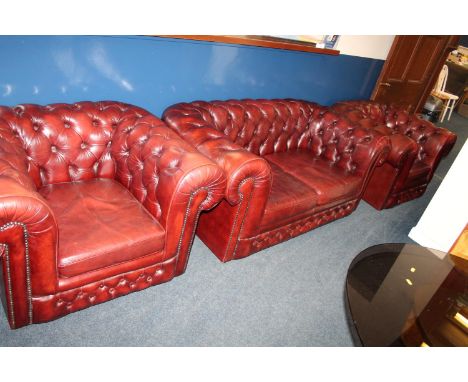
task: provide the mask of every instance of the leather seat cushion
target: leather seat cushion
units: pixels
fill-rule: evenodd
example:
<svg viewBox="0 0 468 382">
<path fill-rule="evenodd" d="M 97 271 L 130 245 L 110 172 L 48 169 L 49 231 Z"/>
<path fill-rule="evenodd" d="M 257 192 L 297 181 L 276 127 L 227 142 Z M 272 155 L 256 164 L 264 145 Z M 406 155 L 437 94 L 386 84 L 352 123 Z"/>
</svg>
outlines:
<svg viewBox="0 0 468 382">
<path fill-rule="evenodd" d="M 405 189 L 415 187 L 421 185 L 426 184 L 431 170 L 431 167 L 425 164 L 421 161 L 416 160 L 413 164 L 410 170 L 407 178 L 402 188 Z"/>
<path fill-rule="evenodd" d="M 54 212 L 57 222 L 59 234 L 58 255 L 58 267 L 60 276 L 70 277 L 128 261 L 159 252 L 162 260 L 165 241 L 165 231 L 158 221 L 140 204 L 126 188 L 116 181 L 109 179 L 96 179 L 88 181 L 54 184 L 43 187 L 39 191 L 48 202 Z"/>
<path fill-rule="evenodd" d="M 358 176 L 353 175 L 348 172 L 330 164 L 329 162 L 316 158 L 306 150 L 300 150 L 266 155 L 265 159 L 281 168 L 285 172 L 293 176 L 308 186 L 316 193 L 318 206 L 334 204 L 358 197 L 362 184 L 362 179 Z"/>
<path fill-rule="evenodd" d="M 317 195 L 310 187 L 293 176 L 285 172 L 274 163 L 270 163 L 272 174 L 272 187 L 267 202 L 261 224 L 261 230 L 264 231 L 286 224 L 299 216 L 312 210 L 317 204 Z"/>
</svg>

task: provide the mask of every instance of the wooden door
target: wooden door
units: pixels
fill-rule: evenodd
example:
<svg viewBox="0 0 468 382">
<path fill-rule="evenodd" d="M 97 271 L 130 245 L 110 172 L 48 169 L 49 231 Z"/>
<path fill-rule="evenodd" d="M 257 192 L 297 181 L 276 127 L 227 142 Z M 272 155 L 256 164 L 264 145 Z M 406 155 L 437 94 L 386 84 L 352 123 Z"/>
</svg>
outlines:
<svg viewBox="0 0 468 382">
<path fill-rule="evenodd" d="M 438 77 L 440 71 L 450 51 L 456 48 L 459 36 L 435 35 L 414 35 L 410 36 L 396 36 L 371 98 L 376 101 L 383 103 L 395 103 L 404 105 L 409 112 L 420 112 Z"/>
</svg>

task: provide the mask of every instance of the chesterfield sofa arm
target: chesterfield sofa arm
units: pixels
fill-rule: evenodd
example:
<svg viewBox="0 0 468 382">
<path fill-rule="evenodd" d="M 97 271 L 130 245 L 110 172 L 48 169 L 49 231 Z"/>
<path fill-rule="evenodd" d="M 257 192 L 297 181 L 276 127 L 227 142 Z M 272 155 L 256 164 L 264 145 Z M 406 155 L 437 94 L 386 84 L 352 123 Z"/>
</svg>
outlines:
<svg viewBox="0 0 468 382">
<path fill-rule="evenodd" d="M 224 196 L 226 185 L 226 179 L 222 169 L 165 126 L 152 126 L 147 140 L 137 153 L 131 154 L 129 158 L 129 167 L 138 180 L 128 187 L 133 193 L 162 224 L 166 231 L 166 250 L 167 258 L 175 256 L 177 258 L 176 271 L 177 275 L 182 274 L 185 270 L 196 227 L 200 213 L 209 210 L 219 203 Z"/>
<path fill-rule="evenodd" d="M 4 290 L 9 322 L 13 328 L 22 323 L 32 323 L 32 294 L 54 294 L 57 289 L 57 276 L 56 272 L 57 262 L 56 244 L 57 240 L 57 226 L 54 215 L 47 203 L 37 192 L 27 189 L 11 178 L 0 175 L 0 227 L 0 251 L 4 266 Z"/>
<path fill-rule="evenodd" d="M 456 141 L 456 135 L 444 128 L 438 127 L 414 114 L 408 112 L 398 105 L 388 105 L 370 101 L 347 101 L 337 103 L 330 108 L 336 112 L 363 126 L 382 131 L 386 131 L 386 135 L 390 137 L 392 148 L 387 161 L 383 166 L 376 170 L 367 188 L 364 199 L 376 209 L 390 208 L 396 205 L 415 199 L 424 193 L 442 157 L 448 154 Z"/>
<path fill-rule="evenodd" d="M 441 159 L 449 153 L 456 142 L 457 138 L 455 134 L 444 128 L 435 126 L 430 122 L 416 117 L 408 122 L 408 127 L 404 133 L 414 141 L 418 147 L 417 159 L 421 161 L 429 167 L 431 168 L 431 178 Z"/>
<path fill-rule="evenodd" d="M 417 150 L 417 144 L 411 139 L 403 135 L 395 134 L 387 127 L 383 125 L 381 126 L 374 127 L 374 130 L 379 132 L 384 135 L 389 137 L 391 148 L 386 161 L 396 168 L 401 168 L 405 165 L 410 168 L 416 156 Z"/>
<path fill-rule="evenodd" d="M 226 200 L 232 205 L 238 204 L 241 200 L 240 186 L 248 179 L 256 179 L 255 187 L 266 189 L 264 190 L 268 195 L 270 179 L 269 172 L 269 167 L 266 161 L 226 138 L 226 136 L 215 128 L 212 124 L 204 120 L 199 111 L 190 104 L 183 103 L 172 106 L 164 111 L 163 118 L 167 125 L 175 131 L 200 152 L 212 160 L 220 167 L 224 170 L 227 180 L 225 196 Z"/>
<path fill-rule="evenodd" d="M 200 236 L 222 261 L 230 261 L 236 252 L 240 253 L 242 249 L 235 245 L 242 237 L 251 237 L 258 229 L 271 187 L 271 171 L 267 161 L 226 138 L 224 134 L 219 131 L 211 124 L 203 119 L 198 110 L 189 104 L 178 104 L 166 110 L 163 115 L 165 123 L 192 145 L 201 153 L 212 160 L 223 170 L 227 180 L 224 195 L 225 200 L 217 210 L 211 213 L 216 215 L 221 210 L 227 210 L 229 215 L 235 215 L 231 227 L 224 227 L 231 240 L 224 243 L 219 251 L 209 244 L 215 240 L 216 231 L 211 226 L 208 216 L 202 216 L 198 232 Z M 253 199 L 256 208 L 248 208 Z"/>
</svg>

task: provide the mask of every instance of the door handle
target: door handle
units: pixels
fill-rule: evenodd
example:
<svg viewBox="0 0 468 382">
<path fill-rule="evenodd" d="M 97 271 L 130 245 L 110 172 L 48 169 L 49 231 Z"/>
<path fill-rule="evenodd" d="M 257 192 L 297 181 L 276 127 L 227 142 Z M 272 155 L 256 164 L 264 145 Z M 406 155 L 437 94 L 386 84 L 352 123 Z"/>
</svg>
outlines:
<svg viewBox="0 0 468 382">
<path fill-rule="evenodd" d="M 380 83 L 380 86 L 385 86 L 390 87 L 391 85 L 391 84 L 387 82 L 384 82 Z"/>
</svg>

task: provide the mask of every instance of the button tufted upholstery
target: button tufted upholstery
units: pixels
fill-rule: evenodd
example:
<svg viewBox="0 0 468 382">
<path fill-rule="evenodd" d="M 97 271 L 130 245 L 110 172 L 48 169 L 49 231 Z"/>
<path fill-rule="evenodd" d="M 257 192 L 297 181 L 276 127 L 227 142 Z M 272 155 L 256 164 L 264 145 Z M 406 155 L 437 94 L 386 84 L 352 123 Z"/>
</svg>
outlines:
<svg viewBox="0 0 468 382">
<path fill-rule="evenodd" d="M 227 178 L 225 198 L 217 207 L 201 216 L 197 233 L 220 260 L 225 261 L 241 258 L 352 212 L 360 199 L 370 175 L 375 167 L 383 162 L 389 150 L 388 138 L 377 131 L 361 127 L 315 103 L 293 99 L 259 100 L 240 100 L 182 103 L 171 106 L 163 114 L 164 121 L 187 141 L 223 168 Z M 308 221 L 300 227 L 296 224 Z"/>
<path fill-rule="evenodd" d="M 422 195 L 431 179 L 442 157 L 448 154 L 456 141 L 456 135 L 446 129 L 436 127 L 431 123 L 407 112 L 397 105 L 386 105 L 368 101 L 348 101 L 335 104 L 331 109 L 335 112 L 362 126 L 376 130 L 390 137 L 392 148 L 385 164 L 375 171 L 362 198 L 378 209 L 389 208 Z"/>
<path fill-rule="evenodd" d="M 42 105 L 27 104 L 14 107 L 0 107 L 0 252 L 4 282 L 1 286 L 5 294 L 8 319 L 12 328 L 54 319 L 66 314 L 121 295 L 169 280 L 185 271 L 199 213 L 216 205 L 223 196 L 226 185 L 224 173 L 219 167 L 197 151 L 150 113 L 138 107 L 113 101 Z"/>
</svg>

